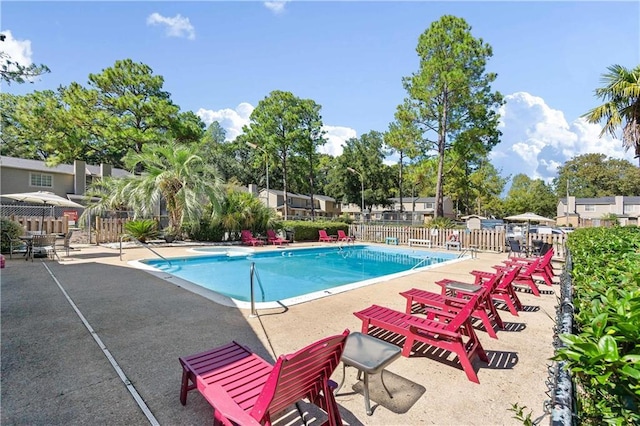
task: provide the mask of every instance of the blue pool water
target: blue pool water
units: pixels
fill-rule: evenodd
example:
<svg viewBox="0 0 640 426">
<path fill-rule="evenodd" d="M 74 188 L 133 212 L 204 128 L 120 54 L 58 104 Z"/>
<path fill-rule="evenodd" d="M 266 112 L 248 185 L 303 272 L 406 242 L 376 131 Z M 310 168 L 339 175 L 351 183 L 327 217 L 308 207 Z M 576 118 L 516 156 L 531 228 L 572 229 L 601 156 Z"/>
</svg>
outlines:
<svg viewBox="0 0 640 426">
<path fill-rule="evenodd" d="M 392 275 L 455 259 L 455 255 L 417 250 L 390 249 L 376 246 L 354 246 L 346 247 L 331 247 L 276 250 L 267 252 L 254 252 L 238 250 L 230 250 L 202 256 L 169 259 L 170 264 L 161 259 L 145 260 L 144 263 L 152 267 L 231 298 L 240 301 L 250 301 L 250 266 L 254 263 L 261 286 L 256 282 L 256 302 L 267 302 L 280 301 L 311 293 L 330 290 L 340 286 Z"/>
</svg>

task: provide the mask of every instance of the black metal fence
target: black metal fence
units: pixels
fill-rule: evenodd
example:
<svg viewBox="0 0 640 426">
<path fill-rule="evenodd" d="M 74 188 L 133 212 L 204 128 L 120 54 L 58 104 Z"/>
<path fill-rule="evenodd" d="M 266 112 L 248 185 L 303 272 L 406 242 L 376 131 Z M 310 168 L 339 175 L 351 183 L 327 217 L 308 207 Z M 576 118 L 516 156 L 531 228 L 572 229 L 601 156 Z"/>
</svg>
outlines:
<svg viewBox="0 0 640 426">
<path fill-rule="evenodd" d="M 566 367 L 566 362 L 561 361 L 552 363 L 549 369 L 549 379 L 547 383 L 550 391 L 549 405 L 551 416 L 550 425 L 555 426 L 573 426 L 577 424 L 577 416 L 575 394 L 575 387 L 570 373 Z M 572 266 L 571 254 L 567 252 L 565 267 L 560 277 L 560 299 L 556 309 L 556 324 L 554 328 L 554 347 L 556 351 L 566 345 L 559 339 L 559 334 L 569 334 L 574 332 L 573 325 L 573 316 L 574 312 L 572 282 L 571 276 Z"/>
</svg>

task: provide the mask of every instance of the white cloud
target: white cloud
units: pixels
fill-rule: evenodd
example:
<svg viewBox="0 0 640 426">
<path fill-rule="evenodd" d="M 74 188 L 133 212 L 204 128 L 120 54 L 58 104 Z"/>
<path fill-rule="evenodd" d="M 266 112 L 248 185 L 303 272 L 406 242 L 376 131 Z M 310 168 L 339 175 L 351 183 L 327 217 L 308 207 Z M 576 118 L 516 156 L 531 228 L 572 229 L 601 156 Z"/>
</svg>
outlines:
<svg viewBox="0 0 640 426">
<path fill-rule="evenodd" d="M 337 156 L 342 155 L 344 143 L 349 139 L 357 137 L 357 134 L 355 130 L 351 128 L 340 126 L 333 126 L 326 125 L 322 128 L 326 132 L 325 137 L 327 143 L 319 149 L 320 152 L 326 154 L 336 157 Z"/>
<path fill-rule="evenodd" d="M 166 35 L 170 37 L 185 37 L 191 40 L 195 40 L 195 29 L 191 24 L 189 18 L 183 17 L 179 14 L 173 17 L 165 17 L 155 12 L 147 17 L 147 25 L 160 25 L 164 26 Z"/>
<path fill-rule="evenodd" d="M 222 128 L 224 128 L 226 132 L 226 141 L 233 141 L 238 135 L 242 134 L 242 127 L 250 122 L 249 118 L 254 108 L 250 103 L 241 103 L 234 109 L 227 108 L 215 111 L 200 108 L 196 113 L 208 127 L 213 121 L 218 121 Z"/>
<path fill-rule="evenodd" d="M 276 14 L 278 14 L 284 12 L 284 10 L 286 3 L 290 0 L 278 0 L 274 1 L 266 1 L 262 4 Z"/>
<path fill-rule="evenodd" d="M 550 183 L 557 173 L 557 169 L 566 161 L 576 156 L 588 153 L 604 153 L 609 157 L 624 158 L 632 161 L 632 154 L 624 152 L 621 142 L 608 136 L 599 137 L 601 126 L 597 124 L 591 124 L 580 117 L 571 123 L 567 122 L 563 113 L 548 106 L 543 99 L 524 92 L 518 92 L 505 97 L 506 103 L 501 109 L 501 122 L 502 140 L 491 153 L 493 163 L 505 176 L 523 173 L 532 178 L 540 178 Z"/>
<path fill-rule="evenodd" d="M 8 55 L 8 59 L 23 66 L 28 66 L 32 64 L 32 56 L 31 41 L 27 40 L 16 40 L 9 29 L 1 32 L 1 34 L 5 35 L 5 39 L 0 45 L 0 49 L 4 54 Z"/>
</svg>

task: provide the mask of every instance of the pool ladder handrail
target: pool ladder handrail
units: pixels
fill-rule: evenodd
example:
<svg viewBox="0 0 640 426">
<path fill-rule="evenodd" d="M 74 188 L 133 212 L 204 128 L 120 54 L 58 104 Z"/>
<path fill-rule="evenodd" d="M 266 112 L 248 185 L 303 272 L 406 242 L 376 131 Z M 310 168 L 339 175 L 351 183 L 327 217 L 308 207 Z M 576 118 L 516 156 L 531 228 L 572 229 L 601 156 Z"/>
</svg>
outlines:
<svg viewBox="0 0 640 426">
<path fill-rule="evenodd" d="M 412 267 L 411 270 L 413 270 L 420 266 L 420 265 L 424 263 L 428 260 L 431 260 L 431 257 L 427 256 L 426 256 L 422 258 L 422 260 Z"/>
<path fill-rule="evenodd" d="M 122 249 L 123 251 L 122 245 L 123 239 L 126 237 L 131 239 L 149 250 L 157 256 L 167 262 L 170 267 L 172 267 L 172 265 L 170 261 L 166 258 L 160 254 L 158 253 L 145 243 L 143 243 L 137 239 L 129 235 L 125 234 L 124 234 L 120 236 L 120 243 L 119 247 L 120 253 L 120 259 L 122 262 Z"/>
<path fill-rule="evenodd" d="M 262 297 L 263 302 L 265 297 L 263 286 L 257 270 L 255 266 L 255 262 L 251 262 L 250 269 L 250 300 L 251 308 L 250 317 L 258 317 L 257 312 L 255 307 L 254 280 L 254 276 L 256 277 L 261 291 Z"/>
<path fill-rule="evenodd" d="M 461 258 L 468 254 L 471 254 L 471 257 L 472 259 L 477 258 L 477 254 L 478 250 L 476 247 L 471 247 L 467 248 L 464 248 L 460 253 L 457 258 Z"/>
</svg>

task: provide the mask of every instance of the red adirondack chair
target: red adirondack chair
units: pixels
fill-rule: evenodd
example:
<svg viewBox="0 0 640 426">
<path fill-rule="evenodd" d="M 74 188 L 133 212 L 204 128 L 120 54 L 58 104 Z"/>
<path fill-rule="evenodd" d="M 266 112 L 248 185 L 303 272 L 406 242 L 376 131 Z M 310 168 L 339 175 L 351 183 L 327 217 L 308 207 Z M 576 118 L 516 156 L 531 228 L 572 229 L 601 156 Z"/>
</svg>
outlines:
<svg viewBox="0 0 640 426">
<path fill-rule="evenodd" d="M 362 334 L 369 334 L 379 329 L 398 334 L 405 337 L 402 352 L 402 356 L 409 357 L 415 342 L 421 342 L 455 353 L 469 380 L 479 384 L 478 378 L 471 361 L 476 355 L 482 360 L 488 363 L 488 358 L 471 324 L 471 316 L 476 308 L 478 296 L 474 296 L 457 314 L 427 309 L 427 317 L 424 318 L 375 305 L 353 314 L 362 320 Z"/>
<path fill-rule="evenodd" d="M 520 267 L 516 266 L 504 274 L 490 294 L 492 301 L 496 301 L 504 303 L 507 307 L 512 315 L 518 316 L 518 310 L 522 310 L 523 307 L 513 287 L 513 282 L 520 270 Z M 475 282 L 471 284 L 462 285 L 454 280 L 444 279 L 435 283 L 442 287 L 442 294 L 449 294 L 455 296 L 459 293 L 466 295 L 475 294 L 468 289 L 485 285 L 497 274 L 495 273 L 474 270 L 470 272 L 475 278 Z"/>
<path fill-rule="evenodd" d="M 188 391 L 197 388 L 214 409 L 214 424 L 229 425 L 271 425 L 274 420 L 273 416 L 298 401 L 305 398 L 325 411 L 328 418 L 325 424 L 332 426 L 342 426 L 342 420 L 332 391 L 338 386 L 329 379 L 340 361 L 349 330 L 345 330 L 342 334 L 322 339 L 290 355 L 281 355 L 275 365 L 271 365 L 247 348 L 235 342 L 201 353 L 179 358 L 183 371 L 180 401 L 185 406 Z"/>
<path fill-rule="evenodd" d="M 513 283 L 518 284 L 525 285 L 529 287 L 534 295 L 541 296 L 537 285 L 535 282 L 534 277 L 543 259 L 539 258 L 535 260 L 535 261 L 528 265 L 521 267 L 515 277 Z M 491 267 L 499 271 L 508 271 L 512 269 L 515 265 L 510 266 L 500 265 L 495 265 Z"/>
<path fill-rule="evenodd" d="M 241 233 L 241 239 L 243 244 L 246 245 L 257 246 L 264 245 L 264 241 L 260 239 L 254 237 L 250 230 L 242 230 Z"/>
<path fill-rule="evenodd" d="M 318 231 L 319 233 L 319 242 L 334 242 L 338 239 L 335 238 L 337 237 L 332 235 L 331 236 L 327 234 L 326 230 L 322 230 L 322 229 Z"/>
<path fill-rule="evenodd" d="M 346 234 L 343 230 L 337 230 L 337 240 L 339 241 L 350 242 L 354 240 L 353 238 L 347 235 Z"/>
<path fill-rule="evenodd" d="M 536 270 L 532 271 L 532 275 L 534 278 L 538 278 L 544 281 L 547 285 L 551 286 L 553 283 L 553 278 L 555 275 L 551 261 L 554 253 L 551 247 L 541 258 L 515 258 L 502 262 L 509 266 L 515 264 L 519 264 L 525 267 L 530 265 L 537 260 L 541 259 Z"/>
<path fill-rule="evenodd" d="M 452 297 L 420 289 L 413 288 L 407 291 L 402 292 L 399 294 L 406 298 L 406 313 L 410 314 L 414 312 L 414 307 L 420 308 L 427 307 L 433 308 L 450 312 L 457 313 L 466 306 L 471 296 L 478 295 L 478 301 L 476 309 L 472 313 L 473 317 L 481 320 L 489 336 L 493 338 L 497 338 L 493 323 L 499 328 L 504 328 L 504 324 L 491 299 L 491 294 L 502 278 L 502 273 L 497 273 L 484 285 L 475 285 L 466 292 L 459 292 Z"/>
<path fill-rule="evenodd" d="M 274 245 L 288 244 L 291 242 L 290 241 L 277 236 L 274 230 L 269 229 L 268 231 L 267 229 L 267 243 L 270 243 Z"/>
</svg>

